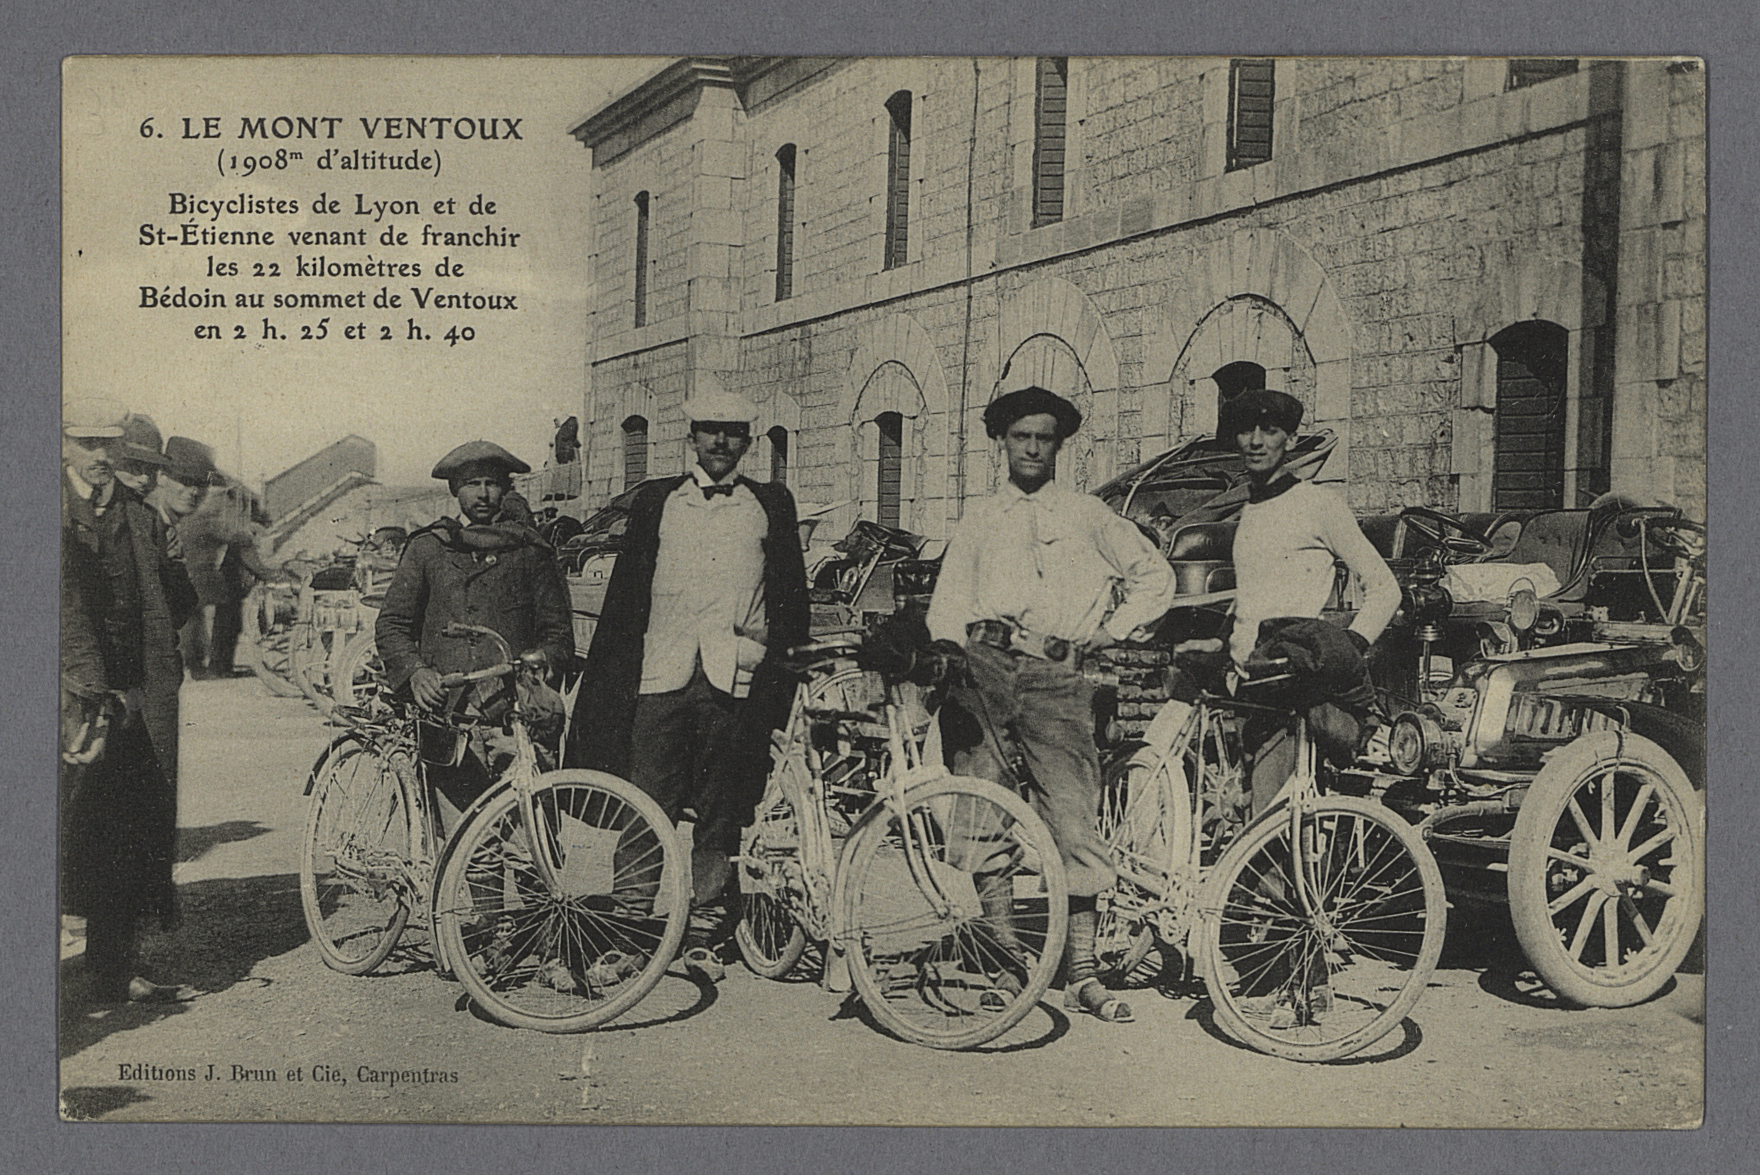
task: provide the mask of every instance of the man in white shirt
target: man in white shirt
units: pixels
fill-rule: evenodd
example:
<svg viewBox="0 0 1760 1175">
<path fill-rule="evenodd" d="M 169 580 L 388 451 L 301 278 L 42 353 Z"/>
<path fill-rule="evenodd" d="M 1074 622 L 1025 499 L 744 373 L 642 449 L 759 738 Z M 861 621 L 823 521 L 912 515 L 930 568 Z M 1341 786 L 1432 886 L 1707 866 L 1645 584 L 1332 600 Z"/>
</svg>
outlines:
<svg viewBox="0 0 1760 1175">
<path fill-rule="evenodd" d="M 730 924 L 726 901 L 739 832 L 749 824 L 769 767 L 769 734 L 786 720 L 795 682 L 774 660 L 807 639 L 808 615 L 805 571 L 793 500 L 782 484 L 755 482 L 735 472 L 750 443 L 757 407 L 744 397 L 718 387 L 695 395 L 684 404 L 696 463 L 686 475 L 646 483 L 637 493 L 591 647 L 566 762 L 626 777 L 655 799 L 675 822 L 685 808 L 693 809 L 693 914 L 683 956 L 688 969 L 705 982 L 718 982 L 725 970 L 715 951 Z"/>
<path fill-rule="evenodd" d="M 1402 589 L 1337 493 L 1296 478 L 1284 468 L 1287 449 L 1301 421 L 1302 404 L 1287 393 L 1258 389 L 1242 393 L 1221 407 L 1218 435 L 1233 439 L 1245 462 L 1251 489 L 1235 534 L 1233 552 L 1237 589 L 1235 624 L 1227 647 L 1236 666 L 1245 666 L 1257 645 L 1288 629 L 1288 619 L 1318 620 L 1336 579 L 1336 565 L 1341 562 L 1363 583 L 1364 602 L 1346 632 L 1359 657 L 1366 655 L 1400 605 Z M 1286 722 L 1249 722 L 1242 736 L 1252 764 L 1254 813 L 1262 812 L 1278 794 L 1294 767 L 1294 746 Z M 1373 695 L 1360 668 L 1353 673 L 1362 685 L 1310 710 L 1310 729 L 1323 749 L 1335 757 L 1347 754 L 1358 736 L 1360 712 Z"/>
<path fill-rule="evenodd" d="M 953 770 L 1022 789 L 1050 829 L 1064 857 L 1071 897 L 1066 966 L 1065 1006 L 1113 1023 L 1131 1020 L 1131 1010 L 1098 982 L 1095 955 L 1095 896 L 1111 887 L 1116 876 L 1095 826 L 1100 794 L 1100 768 L 1094 736 L 1093 687 L 1079 672 L 1083 657 L 1162 617 L 1174 601 L 1176 586 L 1168 563 L 1135 525 L 1094 497 L 1067 489 L 1054 480 L 1057 453 L 1082 420 L 1074 405 L 1044 388 L 1030 387 L 996 399 L 985 412 L 986 431 L 1005 451 L 1010 476 L 996 494 L 970 505 L 949 542 L 927 619 L 930 638 L 964 644 L 969 684 L 955 686 L 944 730 Z M 1011 894 L 987 892 L 980 875 L 979 895 L 988 919 L 1006 927 Z M 1017 747 L 1028 768 L 1029 780 L 1018 779 L 1010 762 Z"/>
</svg>

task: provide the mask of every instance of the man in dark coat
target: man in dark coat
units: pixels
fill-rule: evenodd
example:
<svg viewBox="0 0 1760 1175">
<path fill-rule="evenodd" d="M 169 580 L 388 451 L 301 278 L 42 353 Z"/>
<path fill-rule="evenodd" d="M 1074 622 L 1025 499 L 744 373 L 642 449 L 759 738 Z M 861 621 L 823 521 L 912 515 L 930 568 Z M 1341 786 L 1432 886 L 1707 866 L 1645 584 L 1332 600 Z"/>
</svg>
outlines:
<svg viewBox="0 0 1760 1175">
<path fill-rule="evenodd" d="M 110 400 L 72 402 L 65 413 L 62 509 L 62 745 L 61 814 L 64 911 L 87 919 L 86 965 L 95 999 L 167 1000 L 176 990 L 150 983 L 136 972 L 136 922 L 143 915 L 156 915 L 166 928 L 176 919 L 172 867 L 175 854 L 178 694 L 183 676 L 176 631 L 194 610 L 195 597 L 183 568 L 168 552 L 164 527 L 157 513 L 113 476 L 122 448 L 124 409 Z"/>
<path fill-rule="evenodd" d="M 388 686 L 431 711 L 456 702 L 492 719 L 506 700 L 502 683 L 486 682 L 463 697 L 449 699 L 441 675 L 494 665 L 500 652 L 481 636 L 446 636 L 444 629 L 454 622 L 486 627 L 503 636 L 515 657 L 532 650 L 542 652 L 552 677 L 568 667 L 574 656 L 571 611 L 567 589 L 550 547 L 527 525 L 502 514 L 512 489 L 512 474 L 528 472 L 530 467 L 496 444 L 478 440 L 457 447 L 437 464 L 432 475 L 447 482 L 459 505 L 460 517 L 445 517 L 411 535 L 376 622 L 375 638 Z M 432 768 L 430 775 L 445 801 L 460 811 L 498 776 L 511 756 L 511 745 L 481 726 L 464 761 L 456 769 Z M 544 699 L 522 699 L 524 707 L 552 709 L 560 725 L 562 703 L 551 690 Z"/>
<path fill-rule="evenodd" d="M 781 484 L 755 482 L 734 472 L 749 445 L 756 408 L 744 397 L 718 388 L 698 394 L 684 405 L 697 462 L 690 472 L 649 485 L 637 494 L 592 643 L 572 728 L 568 762 L 626 777 L 655 799 L 675 822 L 687 806 L 697 814 L 693 835 L 693 917 L 683 956 L 689 970 L 709 983 L 720 980 L 724 969 L 712 950 L 729 923 L 725 900 L 738 838 L 760 799 L 769 764 L 769 734 L 787 720 L 795 681 L 777 665 L 779 656 L 808 637 L 806 578 L 793 498 Z"/>
</svg>

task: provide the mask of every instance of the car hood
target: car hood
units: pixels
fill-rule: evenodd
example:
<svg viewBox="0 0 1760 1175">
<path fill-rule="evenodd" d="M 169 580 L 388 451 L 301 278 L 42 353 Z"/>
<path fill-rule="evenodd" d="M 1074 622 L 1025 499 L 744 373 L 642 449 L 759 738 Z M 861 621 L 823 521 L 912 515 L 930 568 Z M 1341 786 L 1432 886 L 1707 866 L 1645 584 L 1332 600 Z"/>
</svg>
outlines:
<svg viewBox="0 0 1760 1175">
<path fill-rule="evenodd" d="M 1116 510 L 1135 521 L 1147 523 L 1159 505 L 1179 523 L 1221 521 L 1235 517 L 1247 500 L 1249 488 L 1243 460 L 1233 448 L 1211 436 L 1189 440 L 1136 466 L 1092 492 Z M 1338 443 L 1338 437 L 1327 429 L 1298 436 L 1291 445 L 1285 468 L 1299 479 L 1312 480 Z"/>
</svg>

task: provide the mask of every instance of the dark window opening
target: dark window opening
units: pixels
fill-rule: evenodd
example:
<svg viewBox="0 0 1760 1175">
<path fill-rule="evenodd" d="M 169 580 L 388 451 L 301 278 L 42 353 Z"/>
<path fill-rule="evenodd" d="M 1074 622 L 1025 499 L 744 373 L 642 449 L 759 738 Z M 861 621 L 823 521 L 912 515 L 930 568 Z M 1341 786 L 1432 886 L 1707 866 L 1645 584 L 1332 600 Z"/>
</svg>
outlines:
<svg viewBox="0 0 1760 1175">
<path fill-rule="evenodd" d="M 792 143 L 782 147 L 776 154 L 779 170 L 777 205 L 777 240 L 775 298 L 779 302 L 792 296 L 793 233 L 795 201 L 796 148 Z"/>
<path fill-rule="evenodd" d="M 1578 70 L 1578 59 L 1537 58 L 1518 58 L 1510 60 L 1506 84 L 1506 91 L 1533 85 L 1555 78 L 1575 74 Z"/>
<path fill-rule="evenodd" d="M 897 411 L 880 414 L 875 421 L 879 435 L 878 494 L 876 521 L 882 525 L 897 529 L 900 525 L 903 444 L 902 416 Z"/>
<path fill-rule="evenodd" d="M 646 479 L 648 467 L 648 421 L 642 416 L 631 416 L 622 422 L 623 441 L 624 489 L 629 489 Z"/>
<path fill-rule="evenodd" d="M 910 92 L 901 90 L 888 99 L 886 106 L 889 116 L 889 144 L 883 269 L 898 268 L 906 263 L 908 242 L 912 99 Z"/>
<path fill-rule="evenodd" d="M 1261 365 L 1246 361 L 1238 361 L 1226 365 L 1213 373 L 1212 377 L 1218 388 L 1219 404 L 1228 402 L 1245 391 L 1265 389 L 1266 385 L 1266 370 Z"/>
<path fill-rule="evenodd" d="M 634 325 L 639 328 L 645 325 L 647 320 L 647 273 L 650 219 L 649 208 L 649 193 L 645 191 L 637 194 L 635 201 L 637 212 L 635 248 L 635 304 Z"/>
<path fill-rule="evenodd" d="M 1270 59 L 1234 59 L 1230 63 L 1226 169 L 1231 171 L 1267 161 L 1272 158 L 1272 125 L 1275 96 L 1274 61 Z"/>
<path fill-rule="evenodd" d="M 770 481 L 777 484 L 786 484 L 789 458 L 789 438 L 787 430 L 782 426 L 774 426 L 766 432 L 770 445 Z"/>
<path fill-rule="evenodd" d="M 1566 376 L 1568 357 L 1568 331 L 1554 323 L 1535 321 L 1506 328 L 1490 341 L 1497 355 L 1497 393 L 1494 416 L 1494 458 L 1491 508 L 1496 511 L 1523 509 L 1555 509 L 1563 507 Z"/>
<path fill-rule="evenodd" d="M 1033 166 L 1033 203 L 1032 224 L 1034 228 L 1062 220 L 1064 207 L 1064 182 L 1067 134 L 1067 58 L 1042 58 L 1037 59 L 1037 75 Z"/>
</svg>

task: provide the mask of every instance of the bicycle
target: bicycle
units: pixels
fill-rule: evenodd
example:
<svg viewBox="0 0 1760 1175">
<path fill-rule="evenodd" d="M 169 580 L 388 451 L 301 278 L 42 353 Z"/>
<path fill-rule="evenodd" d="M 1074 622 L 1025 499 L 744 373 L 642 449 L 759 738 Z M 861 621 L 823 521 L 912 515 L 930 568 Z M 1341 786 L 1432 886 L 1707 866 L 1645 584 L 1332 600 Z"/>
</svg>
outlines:
<svg viewBox="0 0 1760 1175">
<path fill-rule="evenodd" d="M 1257 1051 L 1299 1061 L 1329 1061 L 1357 1052 L 1397 1028 L 1417 1002 L 1438 961 L 1447 925 L 1441 871 L 1411 824 L 1371 799 L 1322 793 L 1305 716 L 1285 708 L 1201 690 L 1195 702 L 1169 701 L 1148 732 L 1149 742 L 1105 776 L 1100 830 L 1111 849 L 1120 881 L 1102 900 L 1102 934 L 1114 975 L 1129 974 L 1156 941 L 1186 955 L 1203 978 L 1219 1027 Z M 1296 769 L 1275 803 L 1255 819 L 1242 819 L 1241 764 L 1236 720 L 1245 712 L 1290 717 L 1297 745 Z M 1289 679 L 1275 673 L 1241 681 L 1247 688 Z"/>
<path fill-rule="evenodd" d="M 387 958 L 415 910 L 428 916 L 438 966 L 455 974 L 479 1007 L 504 1024 L 550 1032 L 580 1032 L 616 1018 L 651 991 L 676 954 L 685 930 L 688 900 L 685 858 L 670 821 L 654 802 L 632 785 L 606 773 L 577 770 L 542 771 L 523 709 L 515 703 L 505 721 L 514 746 L 511 765 L 466 809 L 450 839 L 438 835 L 434 789 L 421 764 L 457 765 L 472 722 L 443 723 L 402 712 L 375 719 L 340 710 L 352 727 L 325 749 L 307 782 L 312 797 L 301 861 L 302 906 L 321 955 L 332 968 L 351 974 L 369 973 Z M 514 659 L 500 635 L 479 626 L 451 625 L 446 635 L 483 637 L 499 648 L 500 660 L 488 668 L 441 677 L 449 692 L 498 678 L 533 681 L 541 667 Z"/>
<path fill-rule="evenodd" d="M 803 674 L 787 725 L 773 739 L 773 767 L 753 825 L 744 832 L 737 862 L 743 904 L 735 939 L 750 968 L 762 977 L 783 978 L 800 962 L 809 938 L 823 945 L 828 970 L 845 958 L 860 999 L 881 1026 L 905 1041 L 946 1049 L 970 1048 L 994 1039 L 1019 1022 L 1044 994 L 1061 959 L 1067 927 L 1067 886 L 1061 857 L 1045 825 L 1022 798 L 990 781 L 953 775 L 920 748 L 899 684 L 880 682 L 851 663 L 860 642 L 846 638 L 818 642 L 790 652 Z"/>
</svg>

